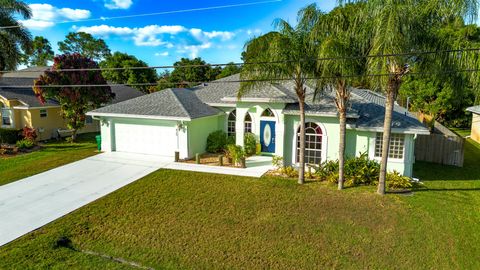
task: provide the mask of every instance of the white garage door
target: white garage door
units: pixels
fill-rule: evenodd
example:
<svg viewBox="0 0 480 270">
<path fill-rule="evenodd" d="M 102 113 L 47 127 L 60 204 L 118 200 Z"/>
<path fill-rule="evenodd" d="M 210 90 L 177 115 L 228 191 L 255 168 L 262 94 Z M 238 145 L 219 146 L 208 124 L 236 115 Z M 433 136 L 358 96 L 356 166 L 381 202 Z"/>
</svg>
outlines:
<svg viewBox="0 0 480 270">
<path fill-rule="evenodd" d="M 176 128 L 171 126 L 140 125 L 132 124 L 115 123 L 115 145 L 116 151 L 121 152 L 139 153 L 152 155 L 169 156 L 174 156 L 174 153 L 177 149 L 177 143 Z"/>
</svg>

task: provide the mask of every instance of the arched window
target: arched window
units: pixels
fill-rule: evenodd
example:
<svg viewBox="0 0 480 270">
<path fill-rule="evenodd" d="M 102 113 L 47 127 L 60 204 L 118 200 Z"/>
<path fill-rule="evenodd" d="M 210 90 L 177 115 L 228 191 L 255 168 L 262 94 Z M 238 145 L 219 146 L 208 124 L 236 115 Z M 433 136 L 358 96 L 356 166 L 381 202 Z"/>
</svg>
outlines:
<svg viewBox="0 0 480 270">
<path fill-rule="evenodd" d="M 322 153 L 322 131 L 320 127 L 316 124 L 312 122 L 307 122 L 305 125 L 305 164 L 319 164 L 323 161 L 321 159 Z M 300 145 L 300 126 L 297 131 L 297 143 L 296 152 L 297 162 L 299 161 Z"/>
<path fill-rule="evenodd" d="M 261 115 L 263 117 L 273 117 L 275 116 L 273 112 L 270 108 L 268 108 L 264 110 Z"/>
<path fill-rule="evenodd" d="M 251 115 L 247 112 L 244 119 L 244 132 L 247 133 L 252 133 L 252 120 Z"/>
<path fill-rule="evenodd" d="M 227 135 L 230 136 L 235 136 L 236 132 L 236 110 L 234 110 L 229 114 L 227 122 Z"/>
</svg>

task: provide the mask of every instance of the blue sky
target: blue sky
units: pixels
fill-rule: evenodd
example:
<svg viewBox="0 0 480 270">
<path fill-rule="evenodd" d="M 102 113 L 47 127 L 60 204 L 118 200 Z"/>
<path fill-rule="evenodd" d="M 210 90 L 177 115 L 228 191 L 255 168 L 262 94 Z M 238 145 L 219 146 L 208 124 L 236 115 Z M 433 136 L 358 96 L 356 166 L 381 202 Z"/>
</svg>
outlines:
<svg viewBox="0 0 480 270">
<path fill-rule="evenodd" d="M 33 19 L 23 22 L 31 31 L 33 35 L 40 35 L 49 39 L 54 49 L 57 50 L 57 42 L 63 40 L 67 33 L 73 31 L 83 31 L 88 32 L 97 37 L 105 39 L 112 51 L 119 51 L 132 54 L 151 65 L 169 65 L 183 57 L 191 58 L 199 56 L 211 63 L 221 63 L 233 61 L 239 62 L 244 43 L 252 37 L 272 30 L 272 21 L 276 18 L 282 18 L 294 23 L 297 11 L 315 0 L 282 0 L 265 2 L 269 0 L 120 0 L 84 0 L 80 1 L 38 0 L 29 2 L 34 14 Z M 93 19 L 172 11 L 243 4 L 256 3 L 252 5 L 152 16 L 106 20 L 91 20 Z M 320 1 L 315 1 L 325 12 L 335 7 L 335 0 Z M 57 23 L 71 20 L 78 21 L 73 23 Z"/>
</svg>

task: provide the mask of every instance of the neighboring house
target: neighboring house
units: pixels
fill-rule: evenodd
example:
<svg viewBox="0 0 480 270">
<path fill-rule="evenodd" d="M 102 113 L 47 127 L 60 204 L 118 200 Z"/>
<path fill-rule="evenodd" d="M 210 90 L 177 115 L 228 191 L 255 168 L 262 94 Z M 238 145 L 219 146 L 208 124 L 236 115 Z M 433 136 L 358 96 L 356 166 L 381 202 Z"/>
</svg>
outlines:
<svg viewBox="0 0 480 270">
<path fill-rule="evenodd" d="M 35 79 L 39 77 L 49 67 L 37 67 L 25 69 L 30 72 L 18 72 L 5 74 L 0 80 L 0 111 L 1 123 L 0 128 L 5 128 L 20 129 L 24 127 L 34 127 L 37 131 L 39 140 L 44 140 L 59 136 L 57 130 L 66 130 L 66 125 L 64 120 L 60 114 L 60 107 L 56 101 L 48 100 L 44 105 L 36 98 L 31 87 L 11 87 L 14 86 L 29 86 L 33 85 Z M 135 89 L 123 86 L 116 86 L 111 89 L 117 95 L 112 103 L 120 102 L 143 95 L 142 93 Z M 87 117 L 85 126 L 79 133 L 92 132 L 98 132 L 100 129 L 98 121 L 94 121 L 91 117 Z"/>
<path fill-rule="evenodd" d="M 471 134 L 471 138 L 475 141 L 480 143 L 480 105 L 478 106 L 467 108 L 467 112 L 468 111 L 472 112 L 472 119 Z"/>
<path fill-rule="evenodd" d="M 240 86 L 238 74 L 191 89 L 168 89 L 95 110 L 86 114 L 101 120 L 102 150 L 140 153 L 173 157 L 175 151 L 179 151 L 181 158 L 193 157 L 197 153 L 205 152 L 207 136 L 217 130 L 224 130 L 230 136 L 235 136 L 237 145 L 243 145 L 244 133 L 250 132 L 256 135 L 260 142 L 263 154 L 271 154 L 283 157 L 286 165 L 296 165 L 298 160 L 299 108 L 293 87 L 293 83 L 271 84 L 256 88 L 238 100 L 237 95 Z M 368 90 L 353 90 L 351 100 L 352 105 L 348 112 L 347 140 L 346 151 L 347 156 L 354 156 L 366 152 L 373 159 L 380 160 L 385 100 L 383 96 Z M 334 93 L 326 93 L 313 103 L 313 89 L 308 89 L 306 112 L 306 163 L 316 164 L 338 158 L 339 132 L 339 120 L 333 99 Z M 414 139 L 417 134 L 429 134 L 428 130 L 414 117 L 399 106 L 395 106 L 389 162 L 388 166 L 390 170 L 394 169 L 411 177 L 414 160 Z"/>
</svg>

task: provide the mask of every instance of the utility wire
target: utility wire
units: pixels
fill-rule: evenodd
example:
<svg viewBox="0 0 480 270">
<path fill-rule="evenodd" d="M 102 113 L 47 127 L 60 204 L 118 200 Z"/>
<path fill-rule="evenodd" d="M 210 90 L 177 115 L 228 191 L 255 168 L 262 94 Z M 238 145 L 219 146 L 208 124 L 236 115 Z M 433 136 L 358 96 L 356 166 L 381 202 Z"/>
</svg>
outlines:
<svg viewBox="0 0 480 270">
<path fill-rule="evenodd" d="M 130 86 L 128 87 L 137 86 L 158 86 L 167 84 L 170 85 L 195 85 L 199 86 L 211 84 L 232 83 L 259 82 L 293 81 L 293 78 L 272 78 L 270 79 L 252 79 L 220 81 L 221 80 L 213 81 L 182 82 L 176 83 L 166 82 L 144 83 L 120 84 L 116 83 L 112 84 L 95 84 L 73 85 L 41 85 L 35 86 L 41 88 L 53 88 L 76 87 L 109 87 Z M 363 75 L 355 74 L 339 76 L 332 76 L 310 77 L 303 78 L 304 80 L 309 81 L 326 79 L 343 78 L 370 77 L 383 77 L 395 75 L 394 73 L 382 73 L 378 74 L 367 74 Z M 446 74 L 463 73 L 476 72 L 480 72 L 480 69 L 463 69 L 461 70 L 454 70 L 438 72 L 410 72 L 404 75 L 423 75 Z M 33 88 L 35 85 L 0 85 L 0 88 L 5 88 L 9 89 L 14 88 Z"/>
<path fill-rule="evenodd" d="M 57 72 L 67 72 L 90 71 L 109 71 L 132 70 L 159 69 L 191 68 L 200 67 L 219 67 L 233 65 L 237 66 L 248 65 L 256 65 L 277 64 L 297 62 L 316 61 L 316 62 L 323 61 L 331 61 L 346 60 L 378 58 L 383 57 L 383 58 L 392 57 L 415 56 L 428 55 L 446 53 L 456 53 L 476 51 L 480 51 L 480 48 L 468 48 L 464 49 L 439 50 L 435 51 L 409 52 L 402 53 L 390 54 L 363 55 L 339 57 L 330 57 L 310 59 L 308 58 L 296 60 L 262 61 L 264 62 L 246 62 L 211 64 L 175 65 L 136 67 L 127 67 L 105 68 L 84 68 L 62 69 L 54 70 Z M 0 71 L 0 74 L 11 73 L 36 73 L 40 71 L 36 70 L 9 70 L 7 71 Z"/>
<path fill-rule="evenodd" d="M 153 16 L 164 15 L 182 13 L 202 11 L 222 9 L 248 6 L 264 4 L 280 2 L 283 0 L 268 0 L 266 1 L 262 1 L 246 3 L 234 4 L 229 5 L 215 6 L 199 8 L 195 8 L 180 10 L 167 11 L 151 13 L 136 14 L 130 15 L 110 17 L 102 17 L 89 19 L 75 20 L 54 22 L 54 24 L 62 24 L 83 22 L 102 21 L 112 20 L 117 19 L 126 19 L 131 18 Z M 4 26 L 0 27 L 0 29 L 5 29 L 20 28 L 25 26 L 21 25 L 16 25 Z"/>
</svg>

